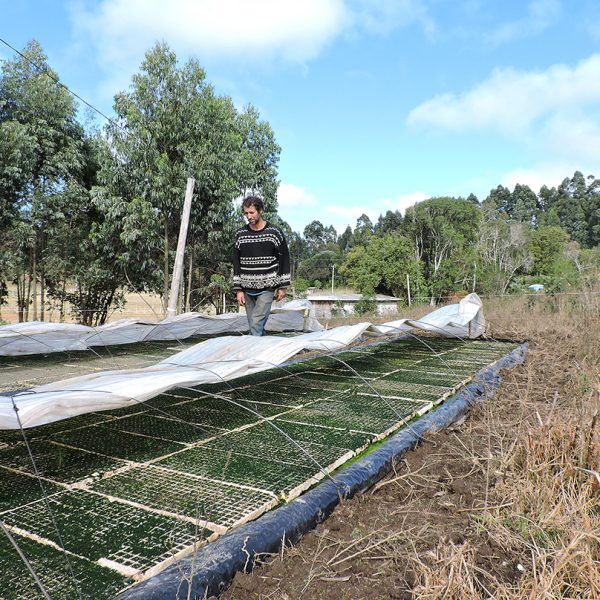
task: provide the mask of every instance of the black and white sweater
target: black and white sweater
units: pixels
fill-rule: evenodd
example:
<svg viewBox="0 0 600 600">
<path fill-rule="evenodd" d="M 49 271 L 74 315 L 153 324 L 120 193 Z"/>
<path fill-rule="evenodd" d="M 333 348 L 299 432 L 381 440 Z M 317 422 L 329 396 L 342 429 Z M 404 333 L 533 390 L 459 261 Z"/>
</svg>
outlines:
<svg viewBox="0 0 600 600">
<path fill-rule="evenodd" d="M 289 251 L 283 232 L 277 227 L 266 222 L 265 228 L 255 232 L 247 225 L 236 232 L 233 262 L 234 268 L 233 289 L 257 292 L 264 290 L 288 287 L 291 281 Z"/>
</svg>

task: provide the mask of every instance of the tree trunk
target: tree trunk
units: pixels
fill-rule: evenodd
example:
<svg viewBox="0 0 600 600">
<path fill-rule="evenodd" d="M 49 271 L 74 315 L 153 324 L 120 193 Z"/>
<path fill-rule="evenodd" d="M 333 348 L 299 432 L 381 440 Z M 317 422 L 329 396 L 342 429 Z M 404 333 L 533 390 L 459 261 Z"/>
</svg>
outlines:
<svg viewBox="0 0 600 600">
<path fill-rule="evenodd" d="M 40 233 L 40 255 L 41 259 L 40 266 L 40 320 L 43 321 L 45 320 L 45 274 L 43 257 L 44 255 L 45 240 L 44 229 L 43 224 Z"/>
<path fill-rule="evenodd" d="M 33 304 L 33 320 L 36 321 L 38 320 L 38 313 L 37 290 L 37 265 L 36 246 L 34 245 L 32 252 L 32 273 L 30 276 L 33 280 L 32 284 Z"/>
<path fill-rule="evenodd" d="M 169 298 L 169 249 L 168 226 L 168 221 L 165 217 L 164 234 L 164 267 L 163 298 L 162 297 L 163 305 L 163 312 L 166 314 Z"/>
<path fill-rule="evenodd" d="M 186 296 L 185 309 L 186 313 L 191 311 L 190 301 L 191 302 L 192 281 L 193 277 L 193 251 L 190 251 L 189 263 L 188 276 L 188 280 Z"/>
<path fill-rule="evenodd" d="M 17 309 L 18 321 L 19 323 L 23 322 L 24 316 L 23 304 L 24 302 L 24 279 L 22 280 L 20 275 L 17 271 L 16 283 L 17 287 Z"/>
<path fill-rule="evenodd" d="M 184 292 L 185 280 L 183 276 L 182 276 L 180 281 L 178 298 L 177 301 L 177 309 L 176 307 L 177 314 L 181 314 L 182 312 L 182 308 L 184 301 Z"/>
<path fill-rule="evenodd" d="M 29 272 L 27 279 L 26 289 L 26 293 L 24 293 L 24 320 L 27 321 L 29 320 L 29 307 L 31 296 L 31 286 L 32 282 L 31 278 L 31 274 Z M 25 288 L 25 281 L 24 286 Z"/>
<path fill-rule="evenodd" d="M 40 320 L 43 321 L 45 320 L 45 278 L 43 266 L 40 271 Z"/>
<path fill-rule="evenodd" d="M 66 283 L 66 279 L 63 279 L 62 286 L 62 290 L 60 303 L 59 318 L 59 322 L 63 323 L 65 319 L 64 309 L 65 305 L 65 299 Z"/>
</svg>

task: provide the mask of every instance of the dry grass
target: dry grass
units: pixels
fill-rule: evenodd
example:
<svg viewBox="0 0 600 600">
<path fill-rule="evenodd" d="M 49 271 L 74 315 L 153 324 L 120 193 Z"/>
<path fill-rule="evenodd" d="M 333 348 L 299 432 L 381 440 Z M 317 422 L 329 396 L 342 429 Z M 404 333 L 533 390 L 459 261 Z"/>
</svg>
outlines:
<svg viewBox="0 0 600 600">
<path fill-rule="evenodd" d="M 486 465 L 486 494 L 484 503 L 472 519 L 489 542 L 517 561 L 521 576 L 512 581 L 503 581 L 480 568 L 469 540 L 459 546 L 442 542 L 424 556 L 416 554 L 410 557 L 415 583 L 412 591 L 415 598 L 508 598 L 512 599 L 563 598 L 600 598 L 600 429 L 598 422 L 600 399 L 600 327 L 598 302 L 583 298 L 541 300 L 531 305 L 514 306 L 502 301 L 488 308 L 489 320 L 500 335 L 532 339 L 527 365 L 507 378 L 504 394 L 513 418 L 490 403 L 479 410 L 480 432 L 488 441 L 472 459 Z"/>
<path fill-rule="evenodd" d="M 238 576 L 225 598 L 337 599 L 388 598 L 445 600 L 496 598 L 510 600 L 600 598 L 600 429 L 598 413 L 600 406 L 600 300 L 597 295 L 487 301 L 485 305 L 490 332 L 494 337 L 531 340 L 525 365 L 504 373 L 503 385 L 493 401 L 478 406 L 464 423 L 429 438 L 421 448 L 404 456 L 390 476 L 367 493 L 342 504 L 332 516 L 296 547 L 273 558 L 251 575 Z"/>
</svg>

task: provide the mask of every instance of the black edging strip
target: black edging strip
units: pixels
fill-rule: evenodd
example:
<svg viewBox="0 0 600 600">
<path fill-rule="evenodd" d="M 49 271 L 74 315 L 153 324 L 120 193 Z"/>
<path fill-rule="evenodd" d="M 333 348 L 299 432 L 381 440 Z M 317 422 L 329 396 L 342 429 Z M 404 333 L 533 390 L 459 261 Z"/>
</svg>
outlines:
<svg viewBox="0 0 600 600">
<path fill-rule="evenodd" d="M 330 480 L 325 481 L 284 506 L 266 513 L 258 519 L 229 532 L 196 552 L 194 556 L 182 560 L 158 574 L 119 595 L 117 600 L 172 600 L 203 599 L 220 593 L 228 587 L 238 571 L 251 571 L 255 556 L 279 552 L 282 543 L 292 544 L 328 517 L 340 501 L 368 488 L 388 473 L 399 457 L 416 446 L 425 433 L 439 431 L 455 422 L 475 404 L 493 396 L 501 382 L 500 370 L 514 367 L 523 362 L 529 343 L 525 342 L 494 364 L 479 371 L 471 382 L 436 408 L 393 436 L 378 449 L 345 469 Z"/>
</svg>

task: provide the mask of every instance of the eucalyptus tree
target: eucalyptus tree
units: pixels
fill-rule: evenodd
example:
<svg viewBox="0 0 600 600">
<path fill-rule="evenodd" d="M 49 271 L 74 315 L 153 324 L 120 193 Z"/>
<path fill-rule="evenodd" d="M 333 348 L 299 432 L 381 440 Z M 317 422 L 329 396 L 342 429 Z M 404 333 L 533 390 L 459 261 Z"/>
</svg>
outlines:
<svg viewBox="0 0 600 600">
<path fill-rule="evenodd" d="M 260 120 L 257 111 L 250 106 L 239 114 L 230 98 L 216 95 L 203 70 L 194 58 L 179 66 L 175 53 L 164 44 L 157 44 L 147 52 L 138 73 L 133 76 L 129 91 L 116 95 L 114 107 L 117 118 L 107 128 L 107 136 L 112 152 L 112 160 L 106 161 L 99 176 L 105 202 L 138 202 L 151 207 L 155 214 L 154 224 L 145 232 L 148 249 L 161 248 L 161 256 L 153 252 L 150 258 L 161 265 L 155 281 L 149 282 L 150 288 L 167 298 L 172 250 L 176 244 L 187 177 L 195 177 L 196 184 L 188 234 L 188 292 L 195 269 L 210 280 L 210 274 L 219 271 L 225 256 L 229 256 L 229 247 L 236 221 L 233 200 L 247 189 L 263 192 L 268 206 L 274 206 L 279 149 L 268 124 Z"/>
<path fill-rule="evenodd" d="M 527 243 L 530 225 L 525 223 L 505 221 L 491 205 L 484 202 L 481 211 L 481 221 L 477 237 L 476 249 L 479 268 L 476 283 L 477 291 L 494 294 L 504 294 L 520 272 L 531 266 L 533 259 Z"/>
<path fill-rule="evenodd" d="M 16 242 L 22 237 L 18 234 L 20 201 L 32 173 L 34 156 L 34 141 L 28 134 L 26 126 L 14 120 L 6 120 L 0 124 L 0 306 L 5 303 L 8 292 L 7 280 L 15 270 L 16 262 L 20 254 Z"/>
<path fill-rule="evenodd" d="M 511 203 L 509 215 L 512 220 L 524 223 L 534 224 L 537 212 L 540 207 L 538 197 L 528 185 L 517 183 L 511 195 Z"/>
<path fill-rule="evenodd" d="M 326 250 L 333 250 L 332 246 L 337 242 L 337 232 L 333 226 L 326 226 L 318 220 L 314 220 L 304 227 L 303 234 L 308 247 L 308 252 L 311 254 Z"/>
<path fill-rule="evenodd" d="M 374 232 L 374 226 L 369 216 L 363 213 L 357 220 L 353 233 L 353 243 L 356 245 L 364 245 L 368 244 L 370 239 Z"/>
<path fill-rule="evenodd" d="M 0 176 L 4 206 L 0 213 L 9 214 L 18 222 L 9 229 L 8 236 L 12 251 L 12 277 L 17 286 L 20 319 L 26 319 L 30 301 L 33 305 L 33 318 L 44 317 L 45 284 L 48 253 L 48 229 L 64 226 L 64 214 L 58 206 L 67 185 L 81 165 L 81 152 L 83 131 L 76 118 L 77 106 L 68 91 L 56 83 L 58 76 L 48 65 L 47 58 L 39 44 L 32 40 L 18 57 L 4 62 L 0 78 L 0 159 L 2 163 Z M 38 299 L 38 281 L 40 290 Z"/>
<path fill-rule="evenodd" d="M 463 288 L 475 277 L 476 259 L 474 247 L 480 222 L 480 212 L 477 206 L 465 200 L 446 197 L 426 199 L 407 210 L 403 221 L 403 230 L 412 243 L 416 259 L 423 262 L 423 273 L 430 291 L 431 303 L 436 299 L 453 291 L 458 287 Z"/>
<path fill-rule="evenodd" d="M 393 211 L 389 210 L 384 214 L 380 214 L 377 222 L 374 227 L 374 232 L 379 235 L 383 235 L 398 230 L 402 224 L 402 216 L 400 210 Z"/>
</svg>

